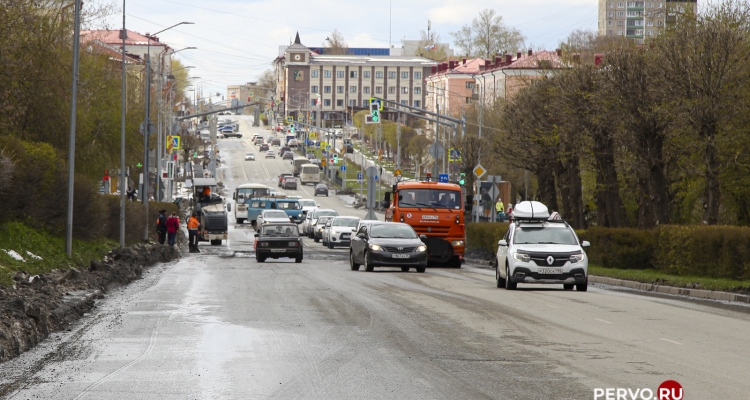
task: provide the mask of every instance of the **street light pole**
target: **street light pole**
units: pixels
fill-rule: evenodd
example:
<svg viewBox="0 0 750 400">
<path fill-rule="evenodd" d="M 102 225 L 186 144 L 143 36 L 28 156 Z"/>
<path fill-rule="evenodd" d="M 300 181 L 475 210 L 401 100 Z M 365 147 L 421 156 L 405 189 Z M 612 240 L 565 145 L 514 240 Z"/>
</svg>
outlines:
<svg viewBox="0 0 750 400">
<path fill-rule="evenodd" d="M 73 60 L 72 77 L 71 108 L 68 164 L 68 197 L 67 210 L 66 233 L 66 251 L 68 256 L 72 258 L 72 239 L 74 190 L 75 178 L 75 154 L 76 132 L 77 94 L 79 63 L 80 31 L 80 17 L 82 4 L 81 0 L 75 0 L 74 15 Z"/>
<path fill-rule="evenodd" d="M 121 138 L 120 194 L 120 230 L 119 234 L 120 240 L 120 248 L 125 248 L 125 213 L 126 191 L 126 179 L 125 153 L 126 111 L 126 45 L 127 33 L 125 25 L 125 6 L 126 0 L 123 0 L 123 22 L 121 34 L 122 44 L 122 50 L 121 105 Z"/>
<path fill-rule="evenodd" d="M 145 120 L 143 132 L 144 136 L 144 170 L 143 175 L 144 179 L 143 188 L 142 199 L 145 209 L 146 223 L 144 229 L 143 241 L 147 242 L 149 236 L 150 218 L 148 210 L 149 202 L 149 198 L 148 194 L 149 188 L 149 137 L 151 133 L 150 128 L 150 99 L 151 77 L 151 61 L 150 44 L 152 37 L 180 25 L 187 24 L 194 24 L 191 22 L 181 22 L 153 34 L 147 35 L 147 46 L 146 81 L 146 89 Z"/>
</svg>

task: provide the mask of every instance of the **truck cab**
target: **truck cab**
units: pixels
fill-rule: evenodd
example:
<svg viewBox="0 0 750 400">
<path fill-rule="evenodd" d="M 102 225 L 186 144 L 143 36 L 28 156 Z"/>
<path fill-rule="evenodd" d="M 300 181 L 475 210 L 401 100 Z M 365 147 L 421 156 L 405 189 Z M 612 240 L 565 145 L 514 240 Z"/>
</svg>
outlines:
<svg viewBox="0 0 750 400">
<path fill-rule="evenodd" d="M 228 238 L 228 211 L 231 211 L 231 205 L 227 204 L 225 209 L 224 201 L 222 197 L 215 193 L 217 185 L 215 178 L 192 178 L 193 204 L 193 208 L 199 215 L 201 227 L 198 233 L 198 241 L 208 241 L 213 245 L 219 245 Z"/>
<path fill-rule="evenodd" d="M 430 264 L 450 266 L 459 268 L 464 260 L 465 244 L 465 231 L 464 206 L 461 186 L 454 183 L 438 182 L 428 176 L 416 180 L 399 182 L 393 186 L 393 191 L 386 193 L 385 201 L 390 205 L 386 211 L 385 221 L 402 222 L 408 224 L 421 236 L 427 236 L 422 240 L 427 246 Z"/>
</svg>

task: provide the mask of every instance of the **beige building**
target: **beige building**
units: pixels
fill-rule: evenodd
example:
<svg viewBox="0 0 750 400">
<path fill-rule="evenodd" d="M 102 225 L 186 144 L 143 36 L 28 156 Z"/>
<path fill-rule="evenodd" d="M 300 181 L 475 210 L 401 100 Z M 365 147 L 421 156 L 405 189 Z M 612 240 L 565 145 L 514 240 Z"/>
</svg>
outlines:
<svg viewBox="0 0 750 400">
<path fill-rule="evenodd" d="M 568 67 L 561 60 L 561 51 L 540 51 L 535 53 L 531 49 L 526 53 L 518 52 L 514 58 L 512 54 L 507 54 L 503 57 L 495 57 L 494 63 L 490 64 L 488 59 L 484 66 L 480 67 L 481 71 L 474 76 L 477 89 L 476 94 L 484 97 L 485 105 L 491 104 L 497 99 L 510 99 L 521 89 L 532 84 L 534 80 L 543 79 L 550 76 L 557 70 Z"/>
<path fill-rule="evenodd" d="M 310 121 L 315 121 L 318 113 L 322 113 L 323 120 L 341 122 L 346 120 L 346 114 L 367 108 L 371 97 L 378 97 L 414 107 L 423 108 L 425 103 L 425 94 L 423 84 L 425 77 L 430 74 L 434 61 L 422 57 L 412 56 L 320 55 L 302 45 L 298 34 L 295 43 L 285 49 L 285 53 L 274 61 L 277 85 L 276 96 L 282 103 L 276 111 L 286 116 L 310 116 Z"/>
<path fill-rule="evenodd" d="M 439 109 L 440 113 L 458 118 L 462 115 L 463 108 L 471 103 L 475 83 L 474 75 L 478 73 L 488 60 L 478 58 L 469 60 L 465 58 L 460 61 L 450 61 L 441 63 L 433 68 L 433 73 L 427 77 L 425 83 L 427 94 L 425 105 L 425 109 L 435 113 Z"/>
<path fill-rule="evenodd" d="M 673 23 L 678 19 L 680 14 L 691 8 L 697 11 L 697 0 L 677 1 L 625 1 L 599 0 L 598 15 L 598 31 L 600 35 L 617 36 L 623 36 L 634 41 L 639 44 L 643 43 L 644 39 L 657 35 L 669 24 Z"/>
</svg>

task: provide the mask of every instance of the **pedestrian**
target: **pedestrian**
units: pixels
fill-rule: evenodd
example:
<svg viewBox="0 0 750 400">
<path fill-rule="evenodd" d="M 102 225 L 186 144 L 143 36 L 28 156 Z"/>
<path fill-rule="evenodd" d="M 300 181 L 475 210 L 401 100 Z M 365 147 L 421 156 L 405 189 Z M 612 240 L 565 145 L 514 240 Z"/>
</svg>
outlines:
<svg viewBox="0 0 750 400">
<path fill-rule="evenodd" d="M 512 223 L 513 215 L 512 216 L 513 208 L 513 204 L 509 205 L 507 212 L 508 220 L 509 223 Z"/>
<path fill-rule="evenodd" d="M 189 235 L 189 252 L 194 253 L 200 253 L 198 246 L 198 231 L 200 227 L 200 223 L 197 217 L 197 213 L 193 212 L 187 223 L 187 227 Z"/>
<path fill-rule="evenodd" d="M 179 225 L 180 223 L 178 218 L 176 212 L 173 212 L 167 220 L 167 224 L 168 244 L 170 247 L 174 247 L 177 233 L 179 229 Z"/>
<path fill-rule="evenodd" d="M 134 190 L 130 187 L 127 188 L 126 194 L 129 201 L 135 201 L 135 190 Z"/>
<path fill-rule="evenodd" d="M 505 218 L 505 214 L 504 212 L 505 208 L 501 198 L 498 198 L 497 202 L 495 205 L 496 212 L 497 214 L 497 219 L 502 222 Z"/>
<path fill-rule="evenodd" d="M 156 222 L 156 229 L 157 231 L 159 244 L 164 245 L 166 240 L 167 232 L 167 219 L 168 219 L 166 215 L 167 211 L 165 210 L 159 210 L 159 216 Z"/>
</svg>

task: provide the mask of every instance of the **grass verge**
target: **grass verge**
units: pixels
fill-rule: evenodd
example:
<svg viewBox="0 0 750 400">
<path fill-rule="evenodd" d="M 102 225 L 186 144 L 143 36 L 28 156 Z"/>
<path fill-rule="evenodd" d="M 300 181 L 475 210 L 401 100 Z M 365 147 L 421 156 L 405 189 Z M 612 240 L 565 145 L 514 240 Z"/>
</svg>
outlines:
<svg viewBox="0 0 750 400">
<path fill-rule="evenodd" d="M 653 269 L 636 270 L 630 269 L 621 269 L 607 268 L 589 264 L 589 274 L 619 279 L 677 287 L 683 287 L 707 290 L 739 292 L 746 292 L 750 291 L 750 281 L 743 281 L 720 278 L 712 278 L 693 276 L 688 276 L 668 275 Z"/>
<path fill-rule="evenodd" d="M 18 271 L 24 271 L 32 275 L 36 275 L 56 269 L 78 266 L 87 266 L 91 260 L 100 259 L 118 244 L 108 240 L 89 242 L 73 240 L 73 257 L 68 257 L 65 250 L 65 237 L 56 237 L 46 232 L 38 231 L 18 222 L 12 222 L 0 226 L 0 284 L 8 286 L 13 284 L 12 276 Z M 10 250 L 16 253 L 24 260 L 19 260 L 10 255 Z"/>
</svg>

